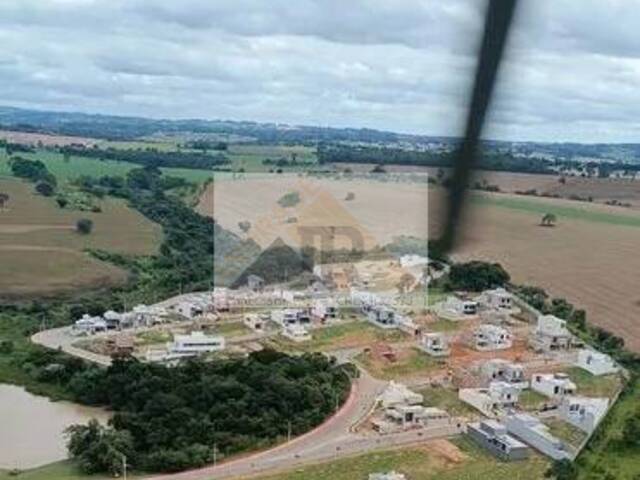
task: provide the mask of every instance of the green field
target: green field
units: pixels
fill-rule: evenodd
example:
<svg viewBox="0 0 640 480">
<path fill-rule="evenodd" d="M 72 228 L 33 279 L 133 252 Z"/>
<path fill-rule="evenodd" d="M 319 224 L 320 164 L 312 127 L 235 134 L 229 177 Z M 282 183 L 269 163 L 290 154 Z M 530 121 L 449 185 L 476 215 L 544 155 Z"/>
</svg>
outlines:
<svg viewBox="0 0 640 480">
<path fill-rule="evenodd" d="M 61 182 L 67 182 L 83 175 L 96 177 L 108 175 L 115 176 L 125 176 L 130 170 L 141 167 L 137 164 L 117 161 L 104 161 L 92 158 L 72 156 L 66 161 L 62 154 L 48 150 L 41 149 L 33 153 L 20 152 L 15 155 L 34 160 L 38 159 L 45 163 L 49 171 Z M 164 174 L 183 178 L 191 182 L 202 183 L 212 178 L 212 171 L 178 168 L 162 168 Z M 0 152 L 0 175 L 10 176 L 12 175 L 8 162 L 9 158 L 3 148 Z"/>
<path fill-rule="evenodd" d="M 573 367 L 567 370 L 567 372 L 571 379 L 576 384 L 578 394 L 591 397 L 603 397 L 612 398 L 622 385 L 621 377 L 615 374 L 611 375 L 595 376 L 588 372 L 578 367 Z"/>
<path fill-rule="evenodd" d="M 443 363 L 418 349 L 413 347 L 404 351 L 398 352 L 398 359 L 393 361 L 383 358 L 376 357 L 374 353 L 361 353 L 355 357 L 356 362 L 361 365 L 374 377 L 385 380 L 391 380 L 414 375 L 424 374 L 439 368 L 443 368 Z"/>
<path fill-rule="evenodd" d="M 554 202 L 544 199 L 527 199 L 504 195 L 491 195 L 473 194 L 471 197 L 474 205 L 485 206 L 496 206 L 509 209 L 542 215 L 549 213 L 557 215 L 559 225 L 564 218 L 621 226 L 640 227 L 640 216 L 629 214 L 620 214 L 593 207 L 593 205 L 588 203 L 583 207 L 565 205 L 566 202 L 555 200 Z"/>
<path fill-rule="evenodd" d="M 478 416 L 478 412 L 472 407 L 459 399 L 457 391 L 449 388 L 441 387 L 426 387 L 417 391 L 424 396 L 424 405 L 426 406 L 440 408 L 446 410 L 451 416 L 462 416 L 474 418 Z"/>
<path fill-rule="evenodd" d="M 422 447 L 409 447 L 401 449 L 376 452 L 350 458 L 346 458 L 329 463 L 301 468 L 291 472 L 259 478 L 259 480 L 366 480 L 369 473 L 395 471 L 406 474 L 408 480 L 542 480 L 549 463 L 537 454 L 525 461 L 508 463 L 500 462 L 481 450 L 469 441 L 464 439 L 458 439 L 453 442 L 459 449 L 463 459 L 459 461 L 452 460 L 429 450 L 429 442 Z"/>
<path fill-rule="evenodd" d="M 23 471 L 18 475 L 13 474 L 9 471 L 4 471 L 0 470 L 0 480 L 91 480 L 112 480 L 114 477 L 106 475 L 92 475 L 90 476 L 82 474 L 70 461 L 62 461 L 37 468 Z M 134 475 L 128 473 L 127 478 L 135 479 L 141 477 Z"/>
</svg>

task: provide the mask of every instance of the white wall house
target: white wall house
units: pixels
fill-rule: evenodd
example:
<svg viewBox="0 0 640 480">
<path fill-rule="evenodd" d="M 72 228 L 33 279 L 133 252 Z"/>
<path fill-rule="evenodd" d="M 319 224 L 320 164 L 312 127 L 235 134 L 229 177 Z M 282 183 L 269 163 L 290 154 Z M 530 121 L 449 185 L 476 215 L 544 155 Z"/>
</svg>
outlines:
<svg viewBox="0 0 640 480">
<path fill-rule="evenodd" d="M 482 293 L 478 299 L 479 303 L 488 308 L 499 310 L 504 310 L 511 311 L 514 307 L 512 294 L 507 291 L 503 288 L 497 288 L 492 290 L 488 290 Z"/>
<path fill-rule="evenodd" d="M 244 325 L 253 330 L 257 332 L 263 332 L 265 329 L 265 323 L 263 319 L 259 315 L 255 314 L 246 314 L 243 320 Z"/>
<path fill-rule="evenodd" d="M 487 416 L 492 417 L 505 410 L 515 407 L 519 399 L 520 389 L 505 382 L 491 382 L 488 388 L 466 388 L 460 389 L 458 393 L 459 399 L 465 402 L 478 410 Z"/>
<path fill-rule="evenodd" d="M 301 342 L 308 341 L 312 339 L 312 337 L 308 330 L 302 325 L 295 323 L 284 326 L 282 331 L 282 335 L 287 338 L 295 342 Z"/>
<path fill-rule="evenodd" d="M 448 356 L 450 353 L 449 343 L 447 337 L 442 333 L 430 332 L 422 335 L 419 341 L 418 347 L 428 354 L 435 357 L 441 357 Z"/>
<path fill-rule="evenodd" d="M 401 256 L 399 261 L 401 267 L 406 268 L 425 266 L 429 264 L 429 258 L 424 256 L 413 254 L 407 254 Z"/>
<path fill-rule="evenodd" d="M 474 345 L 477 350 L 482 351 L 488 351 L 508 349 L 512 347 L 512 334 L 505 328 L 490 324 L 482 324 L 474 332 Z"/>
<path fill-rule="evenodd" d="M 567 396 L 575 394 L 577 387 L 570 379 L 568 375 L 563 373 L 550 373 L 546 374 L 542 373 L 537 373 L 531 376 L 531 388 L 536 391 L 552 399 L 561 399 Z"/>
<path fill-rule="evenodd" d="M 593 350 L 585 349 L 578 350 L 578 359 L 575 365 L 597 376 L 611 374 L 618 372 L 619 368 L 615 362 L 610 356 Z"/>
<path fill-rule="evenodd" d="M 170 354 L 175 354 L 188 356 L 224 350 L 225 346 L 225 340 L 223 336 L 210 336 L 198 331 L 195 331 L 188 335 L 175 335 L 173 342 L 168 344 L 168 350 Z"/>
<path fill-rule="evenodd" d="M 562 419 L 588 433 L 593 432 L 598 424 L 607 413 L 609 402 L 608 398 L 592 398 L 573 396 L 563 398 L 559 411 Z"/>
<path fill-rule="evenodd" d="M 312 308 L 311 313 L 314 316 L 324 321 L 330 320 L 338 318 L 338 308 L 335 302 L 330 299 L 321 299 L 315 301 Z"/>
<path fill-rule="evenodd" d="M 199 303 L 188 301 L 178 303 L 173 309 L 180 315 L 188 319 L 192 319 L 203 314 L 205 309 Z"/>
<path fill-rule="evenodd" d="M 107 324 L 103 318 L 99 316 L 93 317 L 85 313 L 80 319 L 75 322 L 72 328 L 72 332 L 76 334 L 93 334 L 107 330 Z"/>
<path fill-rule="evenodd" d="M 481 374 L 485 381 L 489 382 L 496 381 L 502 381 L 522 389 L 527 388 L 529 384 L 525 376 L 524 367 L 520 364 L 501 359 L 492 359 L 483 363 L 480 368 Z"/>
<path fill-rule="evenodd" d="M 271 317 L 273 321 L 284 327 L 295 324 L 304 325 L 310 324 L 310 316 L 307 310 L 301 309 L 285 309 L 281 310 L 276 310 L 272 312 Z"/>
<path fill-rule="evenodd" d="M 537 450 L 555 460 L 573 459 L 575 454 L 569 450 L 564 443 L 549 432 L 549 428 L 538 419 L 529 414 L 520 413 L 508 416 L 504 419 L 504 423 L 509 433 L 518 438 Z"/>
<path fill-rule="evenodd" d="M 443 318 L 454 321 L 463 320 L 478 315 L 478 302 L 471 300 L 463 300 L 455 296 L 449 296 L 442 302 L 436 304 L 433 308 L 437 315 Z"/>
<path fill-rule="evenodd" d="M 399 318 L 395 311 L 389 307 L 382 305 L 375 305 L 366 312 L 367 320 L 376 326 L 387 329 L 396 328 L 398 327 Z"/>
<path fill-rule="evenodd" d="M 380 433 L 389 433 L 416 428 L 421 428 L 429 426 L 441 426 L 450 424 L 450 416 L 446 411 L 432 407 L 425 407 L 421 405 L 414 405 L 400 404 L 385 409 L 383 418 L 374 420 L 373 423 L 374 429 Z"/>
<path fill-rule="evenodd" d="M 566 321 L 559 318 L 553 315 L 539 315 L 537 325 L 532 342 L 534 347 L 541 350 L 548 351 L 567 349 L 571 347 L 572 340 L 572 336 L 566 327 Z"/>
</svg>

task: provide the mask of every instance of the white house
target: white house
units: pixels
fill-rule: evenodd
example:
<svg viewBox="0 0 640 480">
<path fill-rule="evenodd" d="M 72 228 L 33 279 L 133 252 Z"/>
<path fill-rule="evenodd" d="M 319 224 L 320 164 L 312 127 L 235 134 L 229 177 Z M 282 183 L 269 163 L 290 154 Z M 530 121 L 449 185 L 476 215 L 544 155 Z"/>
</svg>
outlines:
<svg viewBox="0 0 640 480">
<path fill-rule="evenodd" d="M 75 322 L 72 328 L 74 334 L 93 334 L 98 332 L 107 331 L 107 324 L 103 318 L 99 316 L 93 317 L 85 313 L 80 319 Z"/>
<path fill-rule="evenodd" d="M 534 347 L 541 350 L 548 351 L 567 349 L 571 347 L 572 340 L 572 336 L 566 327 L 566 321 L 559 318 L 553 315 L 539 315 L 537 325 L 532 342 Z"/>
<path fill-rule="evenodd" d="M 505 382 L 498 381 L 496 382 L 491 382 L 488 388 L 466 388 L 460 389 L 458 393 L 459 399 L 469 404 L 487 416 L 492 417 L 501 412 L 515 407 L 519 399 L 520 389 Z"/>
<path fill-rule="evenodd" d="M 559 411 L 562 419 L 588 433 L 593 432 L 598 424 L 606 414 L 609 406 L 609 400 L 606 398 L 592 398 L 573 396 L 563 398 Z"/>
<path fill-rule="evenodd" d="M 368 480 L 407 480 L 405 475 L 394 471 L 389 471 L 391 472 L 386 472 L 372 473 L 368 475 Z"/>
<path fill-rule="evenodd" d="M 474 345 L 477 350 L 482 351 L 487 351 L 508 349 L 512 347 L 512 336 L 508 329 L 490 324 L 482 324 L 474 332 Z"/>
<path fill-rule="evenodd" d="M 285 325 L 282 331 L 282 335 L 287 338 L 293 341 L 298 342 L 302 342 L 311 340 L 311 335 L 307 329 L 303 326 L 296 323 Z"/>
<path fill-rule="evenodd" d="M 295 324 L 304 325 L 310 324 L 310 318 L 309 314 L 306 310 L 302 309 L 286 309 L 280 310 L 273 311 L 271 317 L 273 321 L 279 324 L 284 327 Z"/>
<path fill-rule="evenodd" d="M 330 299 L 322 299 L 315 301 L 311 311 L 312 315 L 324 321 L 338 318 L 338 308 L 334 301 Z"/>
<path fill-rule="evenodd" d="M 438 303 L 433 307 L 436 314 L 440 317 L 454 321 L 461 320 L 477 315 L 478 311 L 478 302 L 471 300 L 463 300 L 453 296 L 449 296 L 442 302 Z"/>
<path fill-rule="evenodd" d="M 259 315 L 255 314 L 246 314 L 243 320 L 244 325 L 253 330 L 257 332 L 262 332 L 265 328 L 265 323 Z"/>
<path fill-rule="evenodd" d="M 528 383 L 525 376 L 524 367 L 520 364 L 501 359 L 492 359 L 483 363 L 480 368 L 481 374 L 487 382 L 500 381 L 513 385 L 521 389 L 528 388 Z"/>
<path fill-rule="evenodd" d="M 488 308 L 499 310 L 512 310 L 514 306 L 512 294 L 500 287 L 492 290 L 485 291 L 478 299 L 479 303 L 480 303 Z"/>
<path fill-rule="evenodd" d="M 203 353 L 214 352 L 224 350 L 225 346 L 225 340 L 223 336 L 209 336 L 199 331 L 195 331 L 188 335 L 174 335 L 174 341 L 167 346 L 170 353 L 185 355 L 196 355 Z"/>
<path fill-rule="evenodd" d="M 265 283 L 263 278 L 259 276 L 252 274 L 251 274 L 247 276 L 247 286 L 250 290 L 255 291 L 259 291 L 263 289 Z"/>
<path fill-rule="evenodd" d="M 387 329 L 393 328 L 397 328 L 399 319 L 395 311 L 389 307 L 382 305 L 375 305 L 366 312 L 367 319 L 373 324 L 379 327 Z"/>
<path fill-rule="evenodd" d="M 619 368 L 615 362 L 610 356 L 593 350 L 585 349 L 578 350 L 578 359 L 575 365 L 597 376 L 610 374 L 618 372 Z"/>
<path fill-rule="evenodd" d="M 519 413 L 518 414 L 510 415 L 504 419 L 504 423 L 509 433 L 544 454 L 555 460 L 560 460 L 567 459 L 572 460 L 575 456 L 562 441 L 551 434 L 548 427 L 542 423 L 539 419 L 529 414 Z"/>
<path fill-rule="evenodd" d="M 107 329 L 117 329 L 122 327 L 122 321 L 124 316 L 121 314 L 112 310 L 107 310 L 103 315 L 104 320 L 106 324 Z"/>
<path fill-rule="evenodd" d="M 385 409 L 383 418 L 378 420 L 373 421 L 374 429 L 380 433 L 388 433 L 415 428 L 421 428 L 429 426 L 441 426 L 450 424 L 450 416 L 446 411 L 432 407 L 425 407 L 421 405 L 415 405 L 399 404 Z"/>
<path fill-rule="evenodd" d="M 425 266 L 429 264 L 429 258 L 424 256 L 413 254 L 407 254 L 401 256 L 399 261 L 401 267 L 406 268 L 410 268 L 414 267 Z"/>
<path fill-rule="evenodd" d="M 418 344 L 419 348 L 434 357 L 441 357 L 448 356 L 450 353 L 449 343 L 446 337 L 443 333 L 432 332 L 423 334 Z"/>
<path fill-rule="evenodd" d="M 568 375 L 563 373 L 556 373 L 542 374 L 532 374 L 531 383 L 531 388 L 536 391 L 552 399 L 560 399 L 566 396 L 575 394 L 577 387 L 570 379 Z"/>
<path fill-rule="evenodd" d="M 502 424 L 495 420 L 488 419 L 480 422 L 471 423 L 467 425 L 467 434 L 477 443 L 499 458 L 506 461 L 526 459 L 529 455 L 529 447 L 512 436 L 507 433 L 506 427 Z"/>
</svg>

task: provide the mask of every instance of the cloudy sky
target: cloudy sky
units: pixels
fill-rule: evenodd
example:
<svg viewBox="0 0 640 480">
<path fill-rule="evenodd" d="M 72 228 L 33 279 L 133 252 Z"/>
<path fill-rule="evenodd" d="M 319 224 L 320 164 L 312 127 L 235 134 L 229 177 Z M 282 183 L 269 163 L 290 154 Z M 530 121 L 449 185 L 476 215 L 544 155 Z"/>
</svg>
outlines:
<svg viewBox="0 0 640 480">
<path fill-rule="evenodd" d="M 0 104 L 46 109 L 175 118 L 189 117 L 268 121 L 296 124 L 368 127 L 405 132 L 455 136 L 460 131 L 486 3 L 480 0 L 0 0 Z M 522 0 L 500 81 L 499 90 L 485 137 L 519 140 L 640 141 L 640 0 Z"/>
</svg>

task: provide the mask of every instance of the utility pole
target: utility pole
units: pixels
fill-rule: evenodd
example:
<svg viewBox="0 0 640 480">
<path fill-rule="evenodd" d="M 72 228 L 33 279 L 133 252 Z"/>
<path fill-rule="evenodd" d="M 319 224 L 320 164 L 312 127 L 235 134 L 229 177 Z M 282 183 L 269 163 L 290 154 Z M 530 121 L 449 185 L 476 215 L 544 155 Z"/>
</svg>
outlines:
<svg viewBox="0 0 640 480">
<path fill-rule="evenodd" d="M 123 479 L 126 480 L 127 478 L 127 459 L 125 455 L 123 453 L 122 456 L 122 461 L 123 475 Z"/>
<path fill-rule="evenodd" d="M 213 460 L 214 468 L 217 464 L 217 454 L 218 450 L 217 447 L 217 443 L 214 443 L 213 450 Z"/>
<path fill-rule="evenodd" d="M 289 419 L 287 422 L 287 442 L 290 442 L 291 438 L 291 434 L 292 434 L 291 430 L 292 430 L 291 422 Z"/>
</svg>

